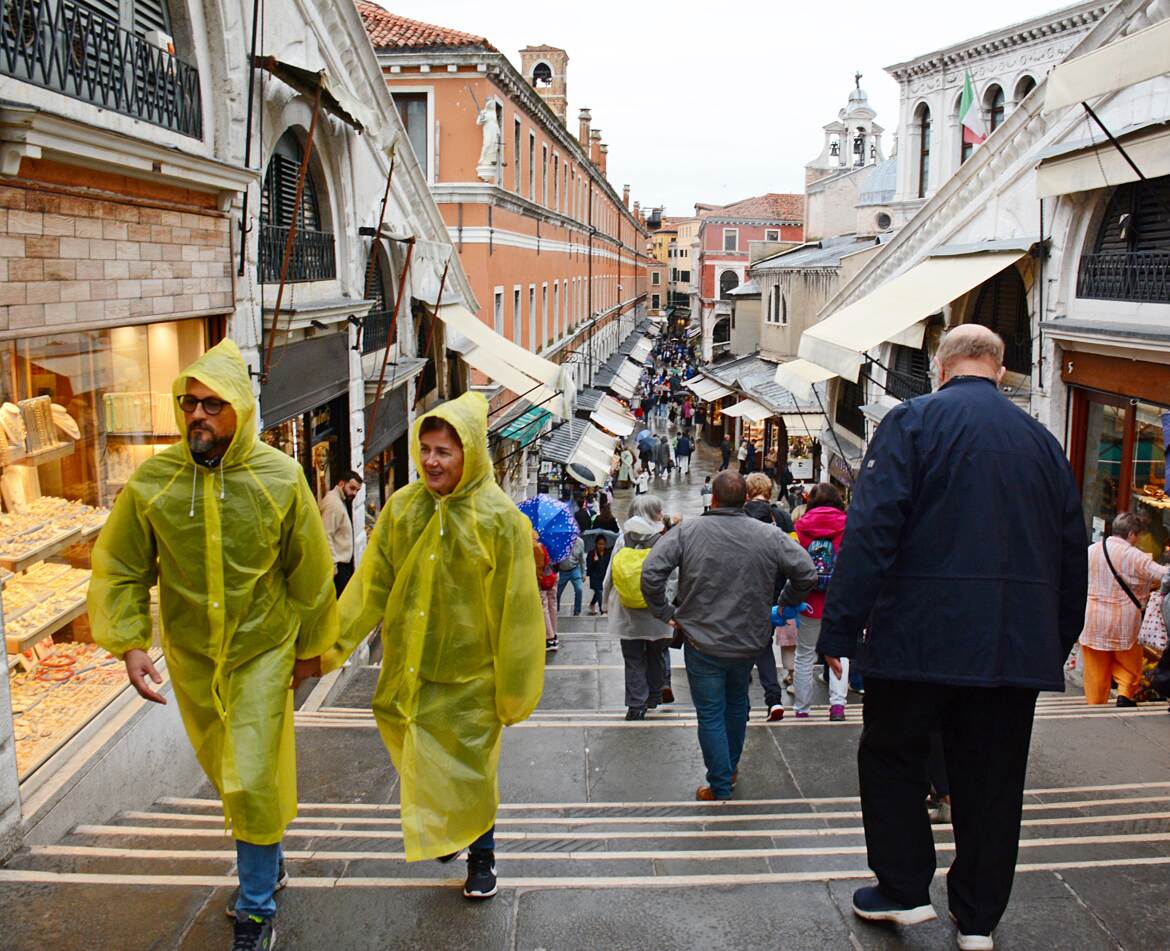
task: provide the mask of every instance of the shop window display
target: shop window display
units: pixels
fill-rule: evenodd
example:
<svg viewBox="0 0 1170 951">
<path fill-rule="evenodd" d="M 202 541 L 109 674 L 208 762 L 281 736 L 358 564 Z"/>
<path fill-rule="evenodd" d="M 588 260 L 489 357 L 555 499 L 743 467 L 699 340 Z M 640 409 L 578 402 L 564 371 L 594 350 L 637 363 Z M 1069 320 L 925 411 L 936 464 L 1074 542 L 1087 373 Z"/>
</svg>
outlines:
<svg viewBox="0 0 1170 951">
<path fill-rule="evenodd" d="M 0 568 L 8 666 L 12 696 L 18 772 L 23 780 L 64 744 L 126 686 L 121 663 L 92 644 L 86 612 L 91 547 L 118 492 L 141 462 L 180 439 L 170 386 L 180 370 L 205 349 L 205 328 L 201 321 L 183 321 L 72 334 L 64 333 L 5 342 L 0 349 L 0 492 L 4 510 L 0 517 Z"/>
</svg>

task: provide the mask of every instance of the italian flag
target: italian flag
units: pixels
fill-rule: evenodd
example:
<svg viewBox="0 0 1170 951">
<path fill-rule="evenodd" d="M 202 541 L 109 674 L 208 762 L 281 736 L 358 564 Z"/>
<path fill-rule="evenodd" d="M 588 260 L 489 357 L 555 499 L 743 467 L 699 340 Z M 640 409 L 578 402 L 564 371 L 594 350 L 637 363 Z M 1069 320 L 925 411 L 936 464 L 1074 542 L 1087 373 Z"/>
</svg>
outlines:
<svg viewBox="0 0 1170 951">
<path fill-rule="evenodd" d="M 964 144 L 978 145 L 986 140 L 988 133 L 980 107 L 978 103 L 971 74 L 969 70 L 965 74 L 964 85 L 959 106 L 959 113 Z"/>
</svg>

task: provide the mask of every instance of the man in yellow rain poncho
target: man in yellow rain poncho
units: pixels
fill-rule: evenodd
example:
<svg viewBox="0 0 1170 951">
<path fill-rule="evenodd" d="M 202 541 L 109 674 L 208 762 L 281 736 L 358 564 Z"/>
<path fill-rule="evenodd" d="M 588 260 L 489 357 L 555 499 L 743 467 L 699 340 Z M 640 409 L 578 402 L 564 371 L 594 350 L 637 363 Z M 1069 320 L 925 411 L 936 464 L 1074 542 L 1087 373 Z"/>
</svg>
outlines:
<svg viewBox="0 0 1170 951">
<path fill-rule="evenodd" d="M 488 898 L 495 894 L 494 825 L 499 800 L 497 774 L 502 727 L 528 718 L 540 698 L 543 682 L 545 628 L 536 578 L 530 523 L 495 482 L 487 445 L 487 403 L 480 394 L 468 393 L 416 420 L 410 448 L 421 479 L 394 493 L 380 515 L 359 569 L 341 597 L 341 634 L 338 644 L 320 660 L 297 665 L 307 675 L 340 667 L 360 640 L 381 620 L 384 658 L 372 709 L 401 780 L 401 819 L 407 861 L 432 858 L 449 861 L 470 845 L 465 897 Z"/>
<path fill-rule="evenodd" d="M 162 682 L 147 653 L 152 643 L 150 587 L 158 583 L 163 649 L 182 720 L 200 764 L 222 797 L 225 817 L 236 840 L 240 890 L 233 910 L 236 921 L 233 948 L 267 951 L 273 939 L 274 892 L 285 883 L 280 843 L 297 805 L 291 683 L 295 659 L 318 655 L 337 638 L 337 613 L 330 555 L 317 507 L 299 464 L 256 438 L 255 405 L 246 365 L 235 343 L 223 341 L 186 369 L 174 384 L 177 422 L 186 437 L 140 466 L 117 499 L 93 553 L 89 606 L 95 641 L 124 660 L 130 680 L 144 699 L 166 703 L 147 681 Z"/>
</svg>

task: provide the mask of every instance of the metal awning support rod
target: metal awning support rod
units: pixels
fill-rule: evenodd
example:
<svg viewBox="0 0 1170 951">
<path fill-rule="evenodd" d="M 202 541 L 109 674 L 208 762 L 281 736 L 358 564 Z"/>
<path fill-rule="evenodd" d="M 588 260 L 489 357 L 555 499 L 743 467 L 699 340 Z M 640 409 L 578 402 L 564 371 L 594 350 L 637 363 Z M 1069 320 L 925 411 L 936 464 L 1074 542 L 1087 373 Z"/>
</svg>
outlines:
<svg viewBox="0 0 1170 951">
<path fill-rule="evenodd" d="M 1081 105 L 1092 120 L 1102 131 L 1110 143 L 1122 157 L 1144 184 L 1149 181 L 1121 144 L 1101 120 L 1093 109 L 1086 102 L 1082 101 Z M 1170 218 L 1170 209 L 1155 191 L 1153 195 L 1161 206 L 1164 213 Z"/>
<path fill-rule="evenodd" d="M 314 96 L 311 119 L 305 142 L 301 164 L 299 168 L 292 213 L 284 248 L 280 274 L 280 278 L 263 366 L 260 376 L 260 382 L 263 386 L 268 379 L 277 333 L 279 328 L 281 307 L 297 231 L 307 174 L 313 148 L 314 137 L 319 118 L 323 80 L 318 83 Z"/>
<path fill-rule="evenodd" d="M 254 114 L 255 89 L 257 78 L 254 70 L 249 72 L 249 80 L 246 119 L 244 168 L 251 170 L 252 129 Z M 245 188 L 243 193 L 242 208 L 240 223 L 241 241 L 238 275 L 242 277 L 245 273 L 248 225 L 249 189 Z M 254 0 L 253 5 L 252 30 L 249 62 L 254 62 L 256 57 L 261 0 Z"/>
<path fill-rule="evenodd" d="M 440 284 L 436 300 L 434 314 L 429 326 L 424 351 L 428 359 L 433 359 L 437 368 L 437 361 L 433 352 L 434 333 L 436 322 L 440 319 L 438 315 L 440 310 L 451 259 L 449 255 L 441 276 Z M 426 370 L 416 379 L 415 396 L 413 407 L 417 407 L 422 397 L 422 378 Z"/>
<path fill-rule="evenodd" d="M 822 414 L 826 420 L 838 453 L 850 476 L 850 479 L 855 481 L 856 477 L 841 444 L 832 420 L 827 415 L 819 394 L 814 386 L 812 390 Z"/>
<path fill-rule="evenodd" d="M 378 241 L 385 218 L 396 161 L 396 149 L 392 146 L 391 159 L 384 192 L 380 208 L 378 223 L 374 233 L 375 237 L 371 243 L 371 247 L 367 265 L 363 293 L 369 288 L 372 276 L 377 265 L 377 255 Z M 359 346 L 364 342 L 364 323 L 359 329 Z M 367 318 L 371 315 L 367 314 Z"/>
<path fill-rule="evenodd" d="M 407 252 L 399 278 L 398 287 L 396 295 L 378 380 L 373 407 L 363 446 L 363 454 L 367 451 L 370 437 L 375 430 L 378 412 L 383 393 L 385 381 L 385 373 L 388 362 L 391 345 L 413 255 L 415 240 L 412 236 L 407 243 Z"/>
<path fill-rule="evenodd" d="M 507 408 L 524 399 L 530 394 L 541 388 L 545 384 L 537 382 L 533 387 L 497 408 L 494 412 L 498 419 L 498 414 L 504 412 Z M 533 404 L 539 406 L 561 394 L 561 391 L 557 391 L 540 403 L 542 404 Z"/>
</svg>

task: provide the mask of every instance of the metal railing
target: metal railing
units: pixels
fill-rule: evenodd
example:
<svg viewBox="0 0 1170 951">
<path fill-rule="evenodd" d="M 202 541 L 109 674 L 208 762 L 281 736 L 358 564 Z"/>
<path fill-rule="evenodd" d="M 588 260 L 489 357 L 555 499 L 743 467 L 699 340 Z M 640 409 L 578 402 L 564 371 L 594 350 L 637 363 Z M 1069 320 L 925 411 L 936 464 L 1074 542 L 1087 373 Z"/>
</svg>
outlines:
<svg viewBox="0 0 1170 951">
<path fill-rule="evenodd" d="M 0 0 L 0 73 L 195 138 L 202 138 L 202 110 L 198 70 L 119 26 L 117 21 L 69 0 Z"/>
<path fill-rule="evenodd" d="M 378 352 L 394 342 L 390 339 L 390 330 L 392 313 L 387 311 L 369 313 L 364 319 L 362 330 L 362 355 Z"/>
<path fill-rule="evenodd" d="M 1076 295 L 1082 298 L 1137 302 L 1170 303 L 1170 251 L 1158 251 L 1108 252 L 1083 255 L 1080 260 Z"/>
<path fill-rule="evenodd" d="M 287 283 L 307 282 L 329 280 L 336 277 L 334 233 L 297 228 L 287 276 Z M 288 233 L 287 226 L 261 224 L 260 229 L 259 258 L 258 265 L 260 284 L 279 283 L 281 266 Z"/>
</svg>

